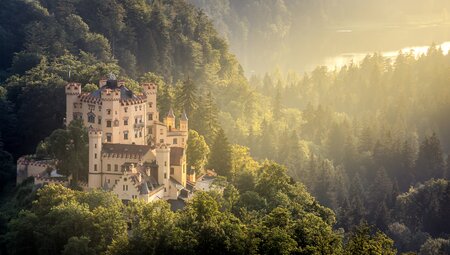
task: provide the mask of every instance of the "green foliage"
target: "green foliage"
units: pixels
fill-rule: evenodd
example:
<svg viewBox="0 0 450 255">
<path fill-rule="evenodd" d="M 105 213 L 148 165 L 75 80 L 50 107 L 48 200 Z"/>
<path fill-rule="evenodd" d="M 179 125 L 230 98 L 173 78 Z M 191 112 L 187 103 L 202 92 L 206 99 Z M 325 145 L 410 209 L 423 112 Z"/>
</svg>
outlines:
<svg viewBox="0 0 450 255">
<path fill-rule="evenodd" d="M 357 228 L 354 231 L 350 236 L 347 244 L 345 250 L 344 254 L 354 255 L 359 254 L 368 254 L 372 255 L 381 254 L 392 255 L 396 254 L 396 250 L 393 246 L 393 242 L 391 239 L 381 232 L 377 231 L 374 234 L 372 229 L 367 225 L 362 224 Z"/>
<path fill-rule="evenodd" d="M 232 158 L 231 151 L 231 147 L 223 130 L 219 129 L 217 133 L 211 148 L 211 151 L 208 163 L 208 168 L 215 170 L 218 174 L 227 177 L 231 177 L 231 172 L 232 168 L 231 164 Z"/>
<path fill-rule="evenodd" d="M 194 110 L 198 107 L 197 102 L 198 101 L 197 96 L 198 92 L 195 84 L 193 80 L 191 80 L 188 76 L 188 78 L 178 85 L 177 91 L 176 94 L 176 102 L 177 108 L 181 111 L 185 111 L 188 116 L 191 116 Z"/>
<path fill-rule="evenodd" d="M 46 138 L 44 142 L 41 142 L 36 150 L 41 155 L 36 155 L 41 157 L 45 155 L 51 158 L 57 159 L 57 169 L 63 174 L 68 175 L 72 175 L 74 181 L 73 185 L 76 185 L 79 180 L 87 181 L 89 152 L 88 145 L 88 132 L 81 121 L 72 121 L 66 129 L 56 129 L 50 136 Z"/>
<path fill-rule="evenodd" d="M 21 211 L 17 218 L 13 219 L 8 225 L 9 231 L 4 238 L 6 239 L 8 248 L 11 254 L 22 254 L 26 252 L 41 254 L 57 253 L 70 254 L 74 252 L 89 254 L 97 254 L 105 251 L 107 246 L 111 244 L 112 240 L 122 237 L 126 235 L 126 223 L 121 213 L 122 204 L 112 193 L 96 192 L 89 195 L 96 197 L 101 201 L 101 197 L 107 197 L 110 203 L 94 203 L 89 205 L 82 201 L 86 195 L 84 192 L 70 190 L 59 185 L 48 185 L 41 189 L 37 195 L 37 200 L 33 203 L 33 207 L 28 210 Z"/>
<path fill-rule="evenodd" d="M 441 179 L 436 180 L 431 180 L 414 188 L 412 188 L 407 192 L 400 195 L 397 198 L 398 213 L 409 228 L 417 228 L 434 235 L 445 232 L 450 228 L 449 221 L 447 216 L 450 211 L 450 208 L 447 204 L 446 199 L 450 198 L 450 186 L 447 180 Z"/>
<path fill-rule="evenodd" d="M 194 130 L 189 130 L 189 138 L 187 142 L 187 147 L 186 151 L 187 157 L 187 164 L 189 168 L 195 169 L 196 173 L 199 174 L 203 171 L 205 165 L 206 165 L 210 151 L 208 146 L 205 141 L 204 137 L 200 135 Z"/>
</svg>

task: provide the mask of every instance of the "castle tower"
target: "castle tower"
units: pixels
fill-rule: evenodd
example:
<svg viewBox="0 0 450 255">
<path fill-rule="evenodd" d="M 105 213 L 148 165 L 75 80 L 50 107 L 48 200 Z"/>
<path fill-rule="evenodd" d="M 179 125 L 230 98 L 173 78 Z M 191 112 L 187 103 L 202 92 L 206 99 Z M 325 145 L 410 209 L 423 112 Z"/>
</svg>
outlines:
<svg viewBox="0 0 450 255">
<path fill-rule="evenodd" d="M 78 97 L 81 93 L 81 84 L 79 83 L 70 83 L 68 84 L 67 84 L 65 89 L 66 97 L 66 120 L 65 124 L 69 126 L 70 122 L 74 119 L 74 103 L 78 102 Z"/>
<path fill-rule="evenodd" d="M 155 84 L 151 83 L 143 83 L 141 85 L 143 89 L 144 93 L 146 97 L 146 101 L 147 105 L 146 104 L 147 118 L 148 124 L 152 124 L 154 120 L 159 120 L 159 119 L 156 102 L 157 98 L 157 87 Z"/>
<path fill-rule="evenodd" d="M 165 190 L 165 194 L 168 194 L 169 190 L 170 167 L 170 147 L 169 147 L 164 144 L 163 144 L 156 148 L 156 162 L 158 166 L 158 183 L 164 185 Z"/>
<path fill-rule="evenodd" d="M 89 167 L 88 188 L 98 188 L 102 187 L 102 163 L 101 159 L 102 143 L 102 131 L 98 130 L 89 130 Z"/>
<path fill-rule="evenodd" d="M 120 117 L 119 112 L 121 107 L 120 106 L 121 92 L 118 86 L 118 82 L 113 75 L 107 82 L 107 87 L 101 91 L 102 113 L 102 128 L 104 137 L 104 141 L 110 143 L 118 143 L 120 140 L 120 128 L 118 127 L 120 123 Z"/>
<path fill-rule="evenodd" d="M 185 111 L 184 111 L 180 119 L 180 131 L 188 131 L 188 119 Z"/>
<path fill-rule="evenodd" d="M 171 107 L 166 117 L 164 122 L 167 127 L 169 132 L 171 131 L 173 131 L 171 130 L 175 128 L 175 116 L 172 108 Z"/>
</svg>

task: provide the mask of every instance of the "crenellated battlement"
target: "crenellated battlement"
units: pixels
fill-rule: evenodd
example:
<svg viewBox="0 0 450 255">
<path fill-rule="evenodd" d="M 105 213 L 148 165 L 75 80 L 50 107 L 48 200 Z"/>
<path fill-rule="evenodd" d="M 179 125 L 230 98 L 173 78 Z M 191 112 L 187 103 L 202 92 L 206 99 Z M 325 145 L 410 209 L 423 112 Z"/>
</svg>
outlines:
<svg viewBox="0 0 450 255">
<path fill-rule="evenodd" d="M 157 91 L 157 85 L 153 83 L 142 83 L 141 86 L 144 90 L 144 94 L 147 95 L 156 95 Z"/>
<path fill-rule="evenodd" d="M 89 137 L 92 137 L 90 136 L 95 137 L 99 136 L 101 137 L 103 133 L 101 130 L 97 129 L 90 129 L 89 132 Z"/>
<path fill-rule="evenodd" d="M 65 90 L 67 95 L 80 95 L 81 93 L 81 84 L 79 83 L 68 83 L 66 86 Z"/>
</svg>

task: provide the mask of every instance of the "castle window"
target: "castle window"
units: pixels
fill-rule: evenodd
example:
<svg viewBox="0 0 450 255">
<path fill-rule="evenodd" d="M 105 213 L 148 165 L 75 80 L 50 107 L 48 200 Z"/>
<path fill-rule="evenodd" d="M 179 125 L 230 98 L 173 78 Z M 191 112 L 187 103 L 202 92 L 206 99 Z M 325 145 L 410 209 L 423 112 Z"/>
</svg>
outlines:
<svg viewBox="0 0 450 255">
<path fill-rule="evenodd" d="M 87 114 L 88 118 L 87 116 L 88 120 L 88 122 L 91 123 L 95 123 L 95 114 L 94 114 L 91 112 Z"/>
<path fill-rule="evenodd" d="M 164 179 L 167 179 L 167 173 L 164 173 Z"/>
<path fill-rule="evenodd" d="M 95 111 L 95 105 L 89 104 L 88 107 L 89 110 L 91 111 Z"/>
<path fill-rule="evenodd" d="M 115 184 L 119 183 L 118 182 L 118 180 L 115 180 Z"/>
<path fill-rule="evenodd" d="M 95 153 L 94 156 L 95 159 L 97 159 L 97 153 Z"/>
<path fill-rule="evenodd" d="M 139 131 L 139 137 L 142 137 L 142 131 Z"/>
<path fill-rule="evenodd" d="M 153 120 L 153 115 L 154 114 L 150 113 L 148 115 L 148 120 Z"/>
<path fill-rule="evenodd" d="M 137 199 L 137 195 L 132 195 L 132 199 Z"/>
<path fill-rule="evenodd" d="M 135 106 L 135 111 L 138 111 L 138 106 Z"/>
<path fill-rule="evenodd" d="M 103 110 L 102 109 L 102 106 L 98 106 L 99 111 Z"/>
<path fill-rule="evenodd" d="M 160 143 L 164 143 L 164 139 L 160 139 Z"/>
<path fill-rule="evenodd" d="M 107 142 L 111 142 L 112 140 L 112 134 L 110 133 L 106 133 L 107 141 Z"/>
<path fill-rule="evenodd" d="M 138 122 L 138 118 L 135 118 L 135 124 L 139 123 Z"/>
<path fill-rule="evenodd" d="M 110 115 L 111 113 L 111 109 L 107 109 L 107 114 Z"/>
<path fill-rule="evenodd" d="M 138 134 L 139 133 L 135 132 L 135 138 L 138 138 Z"/>
<path fill-rule="evenodd" d="M 177 144 L 177 138 L 174 138 L 173 140 L 173 144 Z"/>
<path fill-rule="evenodd" d="M 170 169 L 170 174 L 173 175 L 174 173 L 174 168 L 172 166 Z"/>
<path fill-rule="evenodd" d="M 77 120 L 82 120 L 83 119 L 82 116 L 83 116 L 82 113 L 78 112 L 74 112 L 73 114 L 73 118 L 76 120 L 79 119 Z"/>
<path fill-rule="evenodd" d="M 128 191 L 128 185 L 123 185 L 123 191 Z"/>
<path fill-rule="evenodd" d="M 167 166 L 167 161 L 165 161 L 164 164 L 164 166 Z"/>
<path fill-rule="evenodd" d="M 128 124 L 128 119 L 124 119 L 124 125 L 127 126 Z"/>
<path fill-rule="evenodd" d="M 124 112 L 127 112 L 128 111 L 128 107 L 124 107 Z"/>
<path fill-rule="evenodd" d="M 163 129 L 160 129 L 160 135 L 163 135 Z"/>
<path fill-rule="evenodd" d="M 118 170 L 118 165 L 116 163 L 114 166 L 114 171 L 117 172 Z"/>
<path fill-rule="evenodd" d="M 128 131 L 124 131 L 124 140 L 128 140 Z"/>
<path fill-rule="evenodd" d="M 94 171 L 97 171 L 97 164 L 94 164 Z"/>
<path fill-rule="evenodd" d="M 153 104 L 153 102 L 150 102 L 149 105 L 150 108 L 152 108 Z"/>
<path fill-rule="evenodd" d="M 76 109 L 77 107 L 77 103 L 73 103 L 73 108 Z"/>
<path fill-rule="evenodd" d="M 108 179 L 107 181 L 108 185 L 110 183 L 110 179 Z"/>
<path fill-rule="evenodd" d="M 94 144 L 94 148 L 97 148 L 97 144 Z"/>
<path fill-rule="evenodd" d="M 99 115 L 98 120 L 98 124 L 101 125 L 102 121 L 102 119 Z"/>
<path fill-rule="evenodd" d="M 120 122 L 119 124 L 119 120 L 115 120 L 114 122 L 114 126 L 117 126 L 115 127 L 119 126 Z"/>
<path fill-rule="evenodd" d="M 107 171 L 111 171 L 111 164 L 107 164 Z"/>
<path fill-rule="evenodd" d="M 142 105 L 139 106 L 139 111 L 143 110 L 142 109 Z"/>
</svg>

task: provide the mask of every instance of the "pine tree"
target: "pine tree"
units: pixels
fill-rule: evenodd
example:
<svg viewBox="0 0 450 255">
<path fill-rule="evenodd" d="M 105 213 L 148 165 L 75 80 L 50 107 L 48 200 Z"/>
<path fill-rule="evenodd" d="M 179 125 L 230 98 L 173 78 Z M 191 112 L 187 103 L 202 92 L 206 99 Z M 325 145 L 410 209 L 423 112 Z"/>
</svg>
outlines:
<svg viewBox="0 0 450 255">
<path fill-rule="evenodd" d="M 259 157 L 263 159 L 273 159 L 276 155 L 276 146 L 274 134 L 275 133 L 271 124 L 264 120 L 261 126 L 262 132 L 261 137 L 260 135 L 259 150 Z"/>
<path fill-rule="evenodd" d="M 193 112 L 197 107 L 197 89 L 195 83 L 188 77 L 187 79 L 183 81 L 181 85 L 178 89 L 177 94 L 176 101 L 178 108 L 182 111 L 184 110 L 188 116 L 191 116 Z"/>
<path fill-rule="evenodd" d="M 281 116 L 281 88 L 279 85 L 276 90 L 276 92 L 275 96 L 273 100 L 273 116 L 275 120 L 279 120 Z"/>
<path fill-rule="evenodd" d="M 442 149 L 440 143 L 440 142 L 435 133 L 432 135 L 425 138 L 420 147 L 418 158 L 416 163 L 416 167 L 415 172 L 416 182 L 422 182 L 427 180 L 431 178 L 443 178 L 445 170 L 445 166 Z"/>
<path fill-rule="evenodd" d="M 215 170 L 218 174 L 223 176 L 230 177 L 232 165 L 231 164 L 232 159 L 231 158 L 231 148 L 227 138 L 224 133 L 223 129 L 219 128 L 211 148 L 211 151 L 208 166 L 211 169 Z"/>
<path fill-rule="evenodd" d="M 218 110 L 211 92 L 208 92 L 206 95 L 202 96 L 198 99 L 200 107 L 195 111 L 192 117 L 192 123 L 191 127 L 199 133 L 205 137 L 206 142 L 210 145 L 213 141 L 215 137 L 216 132 L 219 127 L 218 122 Z"/>
</svg>

